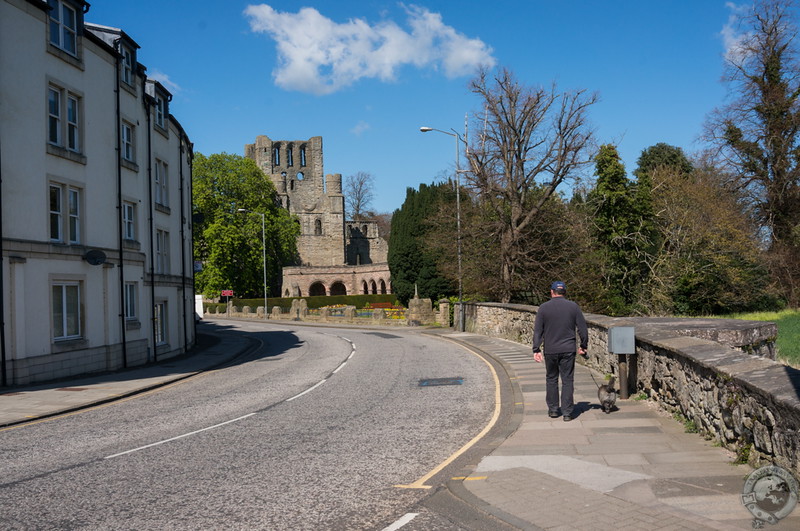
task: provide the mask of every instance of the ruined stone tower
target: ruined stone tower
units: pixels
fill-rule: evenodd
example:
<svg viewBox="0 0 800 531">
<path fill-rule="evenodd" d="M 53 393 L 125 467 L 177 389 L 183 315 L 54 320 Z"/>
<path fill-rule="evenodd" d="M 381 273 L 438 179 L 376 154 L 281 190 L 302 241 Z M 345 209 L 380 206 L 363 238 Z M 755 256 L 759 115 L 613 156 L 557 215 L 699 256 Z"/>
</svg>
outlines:
<svg viewBox="0 0 800 531">
<path fill-rule="evenodd" d="M 283 296 L 328 295 L 366 293 L 391 293 L 387 260 L 388 243 L 379 236 L 375 221 L 345 221 L 341 174 L 324 175 L 322 137 L 313 137 L 307 140 L 275 141 L 261 134 L 253 144 L 245 144 L 245 156 L 252 159 L 274 184 L 283 207 L 299 219 L 301 231 L 297 244 L 300 264 L 283 268 Z"/>
<path fill-rule="evenodd" d="M 344 200 L 341 174 L 323 176 L 323 161 L 322 138 L 317 136 L 307 140 L 285 141 L 272 141 L 269 137 L 263 135 L 256 137 L 256 143 L 245 145 L 245 156 L 254 160 L 264 173 L 270 177 L 279 195 L 282 206 L 298 217 L 302 229 L 298 244 L 301 266 L 327 266 L 342 265 L 346 263 L 345 248 L 345 237 Z"/>
</svg>

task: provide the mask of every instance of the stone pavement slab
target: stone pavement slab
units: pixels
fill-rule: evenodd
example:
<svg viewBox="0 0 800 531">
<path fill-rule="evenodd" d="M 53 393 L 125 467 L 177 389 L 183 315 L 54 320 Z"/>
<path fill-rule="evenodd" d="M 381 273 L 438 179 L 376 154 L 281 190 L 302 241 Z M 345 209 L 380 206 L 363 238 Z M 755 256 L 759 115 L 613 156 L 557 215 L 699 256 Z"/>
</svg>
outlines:
<svg viewBox="0 0 800 531">
<path fill-rule="evenodd" d="M 549 418 L 544 400 L 544 366 L 533 361 L 529 346 L 495 338 L 461 333 L 454 338 L 500 359 L 521 393 L 524 410 L 517 430 L 480 462 L 462 484 L 469 492 L 497 511 L 527 523 L 530 529 L 565 530 L 629 529 L 644 530 L 752 529 L 753 517 L 740 501 L 745 479 L 753 469 L 746 465 L 733 465 L 734 455 L 693 433 L 686 433 L 683 425 L 648 401 L 618 400 L 616 410 L 607 415 L 601 411 L 596 398 L 597 385 L 604 377 L 579 364 L 576 368 L 575 386 L 576 418 L 570 422 Z M 800 529 L 800 509 L 796 511 L 769 529 Z"/>
</svg>

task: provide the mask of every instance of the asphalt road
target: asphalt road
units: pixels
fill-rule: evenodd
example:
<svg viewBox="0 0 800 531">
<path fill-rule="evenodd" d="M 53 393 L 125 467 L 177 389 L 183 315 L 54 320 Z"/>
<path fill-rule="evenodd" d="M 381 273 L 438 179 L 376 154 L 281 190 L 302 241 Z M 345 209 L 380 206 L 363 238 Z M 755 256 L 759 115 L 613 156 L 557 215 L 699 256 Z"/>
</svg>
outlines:
<svg viewBox="0 0 800 531">
<path fill-rule="evenodd" d="M 157 391 L 76 414 L 0 433 L 0 529 L 381 529 L 418 515 L 407 528 L 449 529 L 461 528 L 446 516 L 429 511 L 423 502 L 433 491 L 417 486 L 441 484 L 447 468 L 425 480 L 489 424 L 495 410 L 495 380 L 487 362 L 456 345 L 415 332 L 321 328 L 269 323 L 224 323 L 232 333 L 246 333 L 257 341 L 255 350 L 227 366 Z M 458 385 L 419 385 L 425 379 Z"/>
</svg>

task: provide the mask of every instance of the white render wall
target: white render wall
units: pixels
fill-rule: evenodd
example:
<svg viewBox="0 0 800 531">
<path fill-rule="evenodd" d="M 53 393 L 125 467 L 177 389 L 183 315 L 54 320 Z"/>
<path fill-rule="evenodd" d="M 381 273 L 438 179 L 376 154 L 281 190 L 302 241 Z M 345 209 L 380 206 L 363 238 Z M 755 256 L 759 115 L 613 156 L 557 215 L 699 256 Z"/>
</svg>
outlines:
<svg viewBox="0 0 800 531">
<path fill-rule="evenodd" d="M 120 116 L 135 125 L 136 165 L 121 168 L 122 198 L 136 205 L 136 242 L 123 244 L 119 228 L 115 50 L 87 32 L 79 38 L 78 61 L 64 59 L 52 51 L 48 36 L 48 16 L 42 2 L 19 0 L 0 0 L 0 199 L 2 203 L 2 289 L 5 335 L 6 385 L 18 385 L 135 365 L 183 353 L 195 343 L 191 244 L 191 145 L 175 119 L 168 117 L 166 134 L 152 127 L 149 142 L 151 156 L 148 160 L 148 117 L 142 78 L 136 75 L 135 88 L 120 90 Z M 48 89 L 50 82 L 80 96 L 81 154 L 77 156 L 48 147 Z M 80 243 L 71 245 L 49 241 L 49 187 L 52 182 L 80 190 Z M 80 282 L 82 327 L 79 339 L 53 340 L 51 284 L 55 280 Z M 169 207 L 155 209 L 147 183 L 154 177 L 156 157 L 168 163 Z M 151 276 L 151 242 L 157 228 L 169 232 L 169 271 Z M 123 320 L 120 280 L 120 247 L 123 254 L 123 281 L 137 283 L 136 319 Z M 152 319 L 154 302 L 167 302 L 166 342 L 154 349 Z M 88 250 L 100 250 L 108 257 L 105 264 L 91 266 L 83 257 Z M 150 108 L 151 122 L 155 121 L 155 110 Z M 138 50 L 139 59 L 148 51 Z M 91 8 L 85 16 L 91 22 Z M 123 336 L 126 354 L 123 358 Z"/>
</svg>

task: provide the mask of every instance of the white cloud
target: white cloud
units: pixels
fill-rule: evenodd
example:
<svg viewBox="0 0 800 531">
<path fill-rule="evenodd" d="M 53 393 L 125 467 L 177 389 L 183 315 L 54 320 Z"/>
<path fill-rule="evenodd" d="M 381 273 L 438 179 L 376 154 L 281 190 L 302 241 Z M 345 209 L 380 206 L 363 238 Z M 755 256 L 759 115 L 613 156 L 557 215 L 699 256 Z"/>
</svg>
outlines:
<svg viewBox="0 0 800 531">
<path fill-rule="evenodd" d="M 364 132 L 370 129 L 370 124 L 362 120 L 357 123 L 350 131 L 353 135 L 360 136 Z"/>
<path fill-rule="evenodd" d="M 750 7 L 746 5 L 738 5 L 731 2 L 726 2 L 726 7 L 731 10 L 728 20 L 720 32 L 725 50 L 724 55 L 727 60 L 735 62 L 739 62 L 746 54 L 746 50 L 744 44 L 751 35 L 747 33 L 739 33 L 737 25 L 740 18 Z"/>
<path fill-rule="evenodd" d="M 158 70 L 154 70 L 147 73 L 147 77 L 156 81 L 160 83 L 172 93 L 175 94 L 183 89 L 176 83 L 170 80 L 168 75 Z"/>
<path fill-rule="evenodd" d="M 480 66 L 493 66 L 492 49 L 479 39 L 471 39 L 443 23 L 441 15 L 417 6 L 407 6 L 409 32 L 392 21 L 385 21 L 371 25 L 361 19 L 352 19 L 344 23 L 336 23 L 313 8 L 303 8 L 296 13 L 278 12 L 267 4 L 249 5 L 245 11 L 252 31 L 267 34 L 277 42 L 278 65 L 272 74 L 277 85 L 287 90 L 295 90 L 319 95 L 332 93 L 353 84 L 363 78 L 375 78 L 384 81 L 394 81 L 398 69 L 404 65 L 441 70 L 449 78 L 471 74 Z"/>
</svg>

